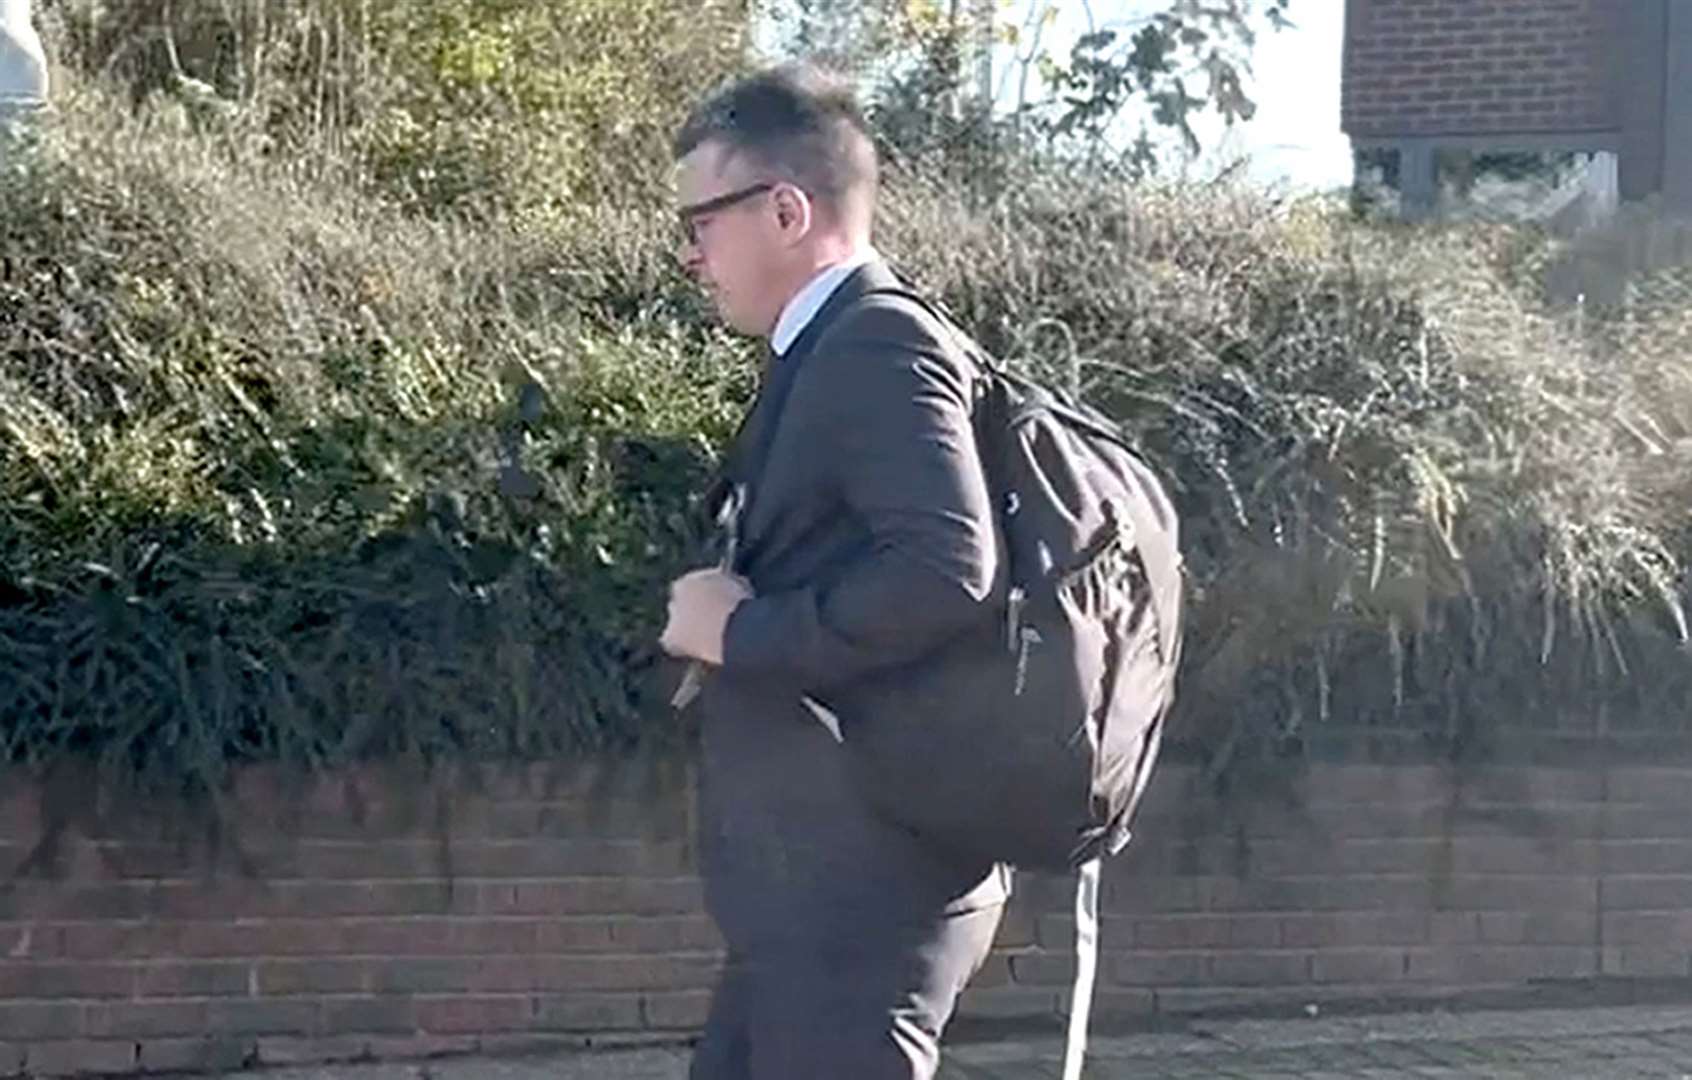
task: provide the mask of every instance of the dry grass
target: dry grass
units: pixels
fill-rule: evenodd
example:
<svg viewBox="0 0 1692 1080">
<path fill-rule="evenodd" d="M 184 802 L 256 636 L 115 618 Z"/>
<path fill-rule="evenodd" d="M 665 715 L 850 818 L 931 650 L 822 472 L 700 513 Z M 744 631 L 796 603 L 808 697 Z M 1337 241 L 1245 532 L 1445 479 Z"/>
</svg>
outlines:
<svg viewBox="0 0 1692 1080">
<path fill-rule="evenodd" d="M 750 348 L 718 331 L 669 259 L 668 214 L 650 194 L 476 215 L 426 214 L 388 194 L 288 166 L 171 107 L 116 111 L 102 83 L 72 83 L 41 154 L 0 180 L 0 237 L 9 260 L 0 288 L 0 758 L 36 763 L 91 755 L 178 784 L 214 786 L 230 762 L 274 757 L 313 764 L 400 753 L 528 756 L 631 743 L 668 729 L 642 720 L 661 585 L 696 549 L 690 500 L 751 390 Z M 1123 188 L 1014 168 L 1005 195 L 967 195 L 921 174 L 892 177 L 883 245 L 1008 357 L 1071 383 L 1126 421 L 1176 484 L 1196 591 L 1182 727 L 1226 760 L 1238 747 L 1360 725 L 1432 733 L 1452 746 L 1509 726 L 1684 728 L 1688 667 L 1681 647 L 1689 387 L 1681 365 L 1692 306 L 1669 299 L 1601 323 L 1545 309 L 1535 291 L 1551 245 L 1524 229 L 1483 225 L 1416 231 L 1358 222 L 1323 201 L 1277 202 L 1227 189 Z"/>
<path fill-rule="evenodd" d="M 1595 732 L 1617 699 L 1631 722 L 1684 731 L 1687 684 L 1682 603 L 1688 460 L 1684 335 L 1692 294 L 1657 289 L 1650 317 L 1589 317 L 1543 304 L 1539 284 L 1554 253 L 1550 240 L 1520 226 L 1476 224 L 1418 230 L 1362 223 L 1323 200 L 1281 202 L 1225 189 L 1023 188 L 1016 204 L 971 212 L 918 178 L 907 183 L 895 229 L 927 280 L 1007 351 L 1073 384 L 1126 420 L 1178 484 L 1198 594 L 1194 646 L 1184 684 L 1188 718 L 1215 747 L 1249 735 L 1299 738 L 1337 727 L 1380 725 L 1472 741 L 1490 729 L 1521 727 Z"/>
</svg>

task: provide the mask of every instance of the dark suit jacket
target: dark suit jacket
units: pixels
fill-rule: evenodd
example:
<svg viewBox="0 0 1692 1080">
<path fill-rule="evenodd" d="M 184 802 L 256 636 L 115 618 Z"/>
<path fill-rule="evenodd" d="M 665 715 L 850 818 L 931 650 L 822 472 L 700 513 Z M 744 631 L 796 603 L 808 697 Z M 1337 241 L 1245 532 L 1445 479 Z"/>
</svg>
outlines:
<svg viewBox="0 0 1692 1080">
<path fill-rule="evenodd" d="M 1009 890 L 1007 870 L 938 850 L 868 811 L 850 782 L 842 748 L 801 701 L 807 693 L 823 697 L 918 657 L 982 622 L 1000 572 L 992 513 L 970 426 L 974 367 L 943 327 L 907 301 L 863 293 L 898 283 L 886 265 L 871 262 L 845 280 L 783 358 L 776 359 L 729 459 L 727 475 L 747 489 L 736 569 L 751 580 L 757 596 L 737 609 L 727 629 L 724 663 L 703 687 L 701 838 L 708 904 L 732 947 L 839 932 L 839 919 L 867 930 L 1003 902 Z"/>
</svg>

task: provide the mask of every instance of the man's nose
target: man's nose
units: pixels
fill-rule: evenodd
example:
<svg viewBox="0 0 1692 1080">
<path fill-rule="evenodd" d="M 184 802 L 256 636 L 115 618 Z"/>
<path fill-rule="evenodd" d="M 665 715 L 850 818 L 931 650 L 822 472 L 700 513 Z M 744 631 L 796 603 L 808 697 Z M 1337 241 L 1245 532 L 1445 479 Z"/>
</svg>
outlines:
<svg viewBox="0 0 1692 1080">
<path fill-rule="evenodd" d="M 684 269 L 690 273 L 696 272 L 701 260 L 701 254 L 698 244 L 691 238 L 684 235 L 679 242 L 677 254 L 678 260 Z"/>
</svg>

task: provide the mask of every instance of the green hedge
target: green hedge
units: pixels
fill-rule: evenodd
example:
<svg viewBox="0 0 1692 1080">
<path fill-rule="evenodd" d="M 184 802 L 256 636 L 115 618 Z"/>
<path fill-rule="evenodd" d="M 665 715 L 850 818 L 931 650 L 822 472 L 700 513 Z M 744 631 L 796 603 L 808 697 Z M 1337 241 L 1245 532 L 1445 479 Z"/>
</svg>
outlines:
<svg viewBox="0 0 1692 1080">
<path fill-rule="evenodd" d="M 698 540 L 692 500 L 752 392 L 752 347 L 721 332 L 674 265 L 668 213 L 653 197 L 583 201 L 553 215 L 423 216 L 383 195 L 316 180 L 158 110 L 118 111 L 98 88 L 71 86 L 40 154 L 0 178 L 0 502 L 0 758 L 37 765 L 92 756 L 189 789 L 216 785 L 232 762 L 279 759 L 315 765 L 400 753 L 535 756 L 634 744 L 677 730 L 652 693 L 653 646 L 666 584 Z M 1426 732 L 1449 743 L 1482 739 L 1489 728 L 1590 720 L 1684 730 L 1689 670 L 1678 644 L 1687 497 L 1680 306 L 1593 328 L 1543 308 L 1533 293 L 1552 246 L 1530 231 L 1500 227 L 1411 230 L 1353 220 L 1340 205 L 1181 187 L 1126 189 L 1028 166 L 989 199 L 910 172 L 890 176 L 882 245 L 1008 358 L 1074 385 L 1124 420 L 1171 476 L 1184 514 L 1195 601 L 1181 728 L 1224 761 L 1244 744 L 1287 744 L 1340 725 Z"/>
</svg>

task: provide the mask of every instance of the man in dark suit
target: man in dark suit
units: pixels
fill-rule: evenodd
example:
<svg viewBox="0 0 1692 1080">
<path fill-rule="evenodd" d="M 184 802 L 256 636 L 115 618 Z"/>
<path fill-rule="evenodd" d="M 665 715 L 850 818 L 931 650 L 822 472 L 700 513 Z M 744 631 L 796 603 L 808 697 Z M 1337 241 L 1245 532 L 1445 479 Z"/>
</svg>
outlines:
<svg viewBox="0 0 1692 1080">
<path fill-rule="evenodd" d="M 990 950 L 1010 888 L 1007 869 L 936 848 L 871 812 L 850 782 L 841 741 L 852 738 L 851 717 L 836 718 L 822 703 L 982 625 L 1000 572 L 991 510 L 971 425 L 973 366 L 933 318 L 903 299 L 868 294 L 897 282 L 870 246 L 878 174 L 875 151 L 849 87 L 811 68 L 787 66 L 747 78 L 701 105 L 676 138 L 684 262 L 734 329 L 770 341 L 771 355 L 757 400 L 726 462 L 726 480 L 745 495 L 733 568 L 696 570 L 673 583 L 664 648 L 703 665 L 701 848 L 708 906 L 728 945 L 728 960 L 692 1070 L 693 1080 L 929 1080 L 938 1068 L 940 1038 L 959 994 Z"/>
</svg>

